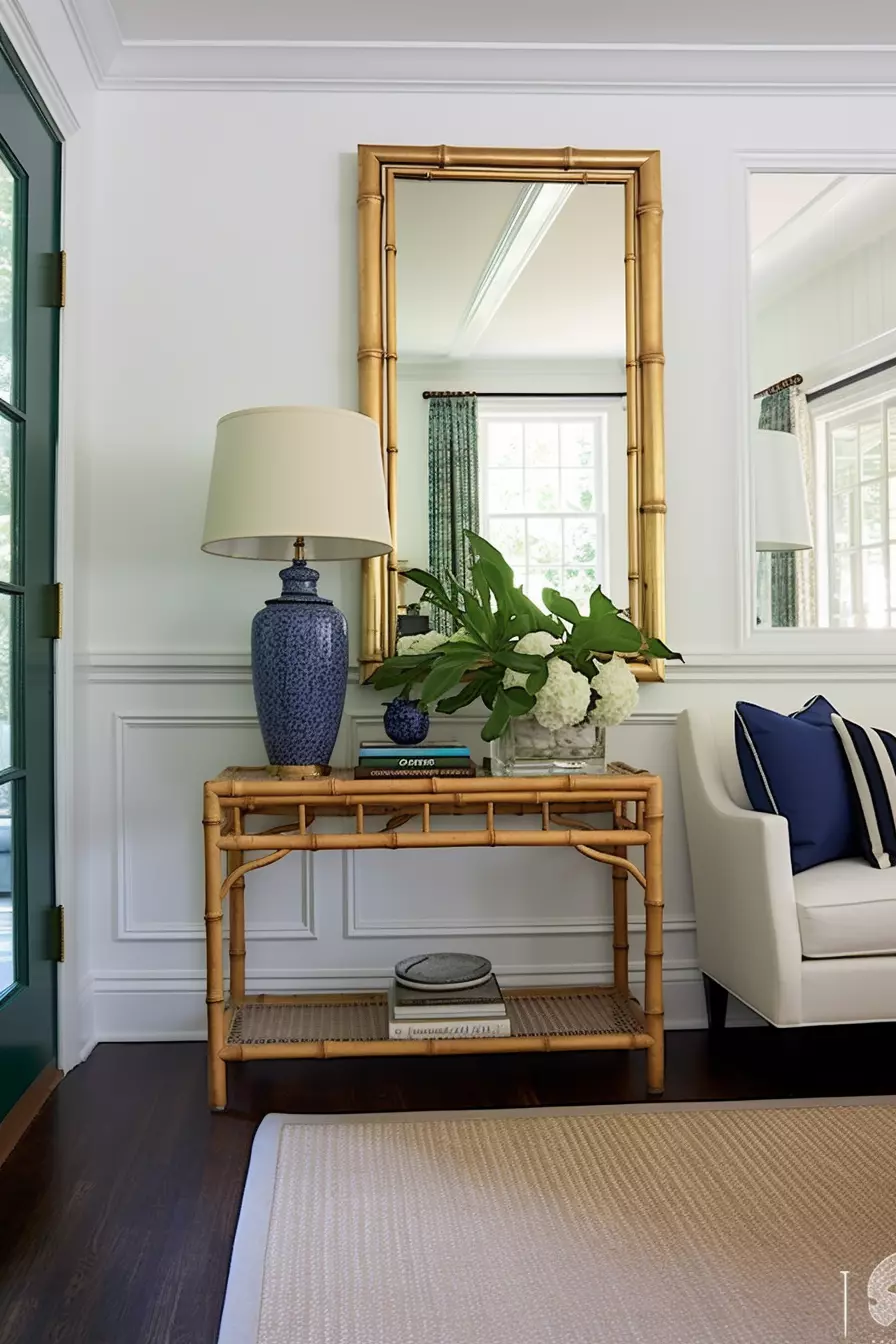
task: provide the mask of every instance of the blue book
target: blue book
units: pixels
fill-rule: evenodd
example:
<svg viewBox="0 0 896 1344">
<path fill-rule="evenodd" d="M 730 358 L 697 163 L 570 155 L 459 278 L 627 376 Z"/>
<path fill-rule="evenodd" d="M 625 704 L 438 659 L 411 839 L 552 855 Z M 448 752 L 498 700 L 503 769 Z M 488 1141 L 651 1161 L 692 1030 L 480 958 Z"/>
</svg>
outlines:
<svg viewBox="0 0 896 1344">
<path fill-rule="evenodd" d="M 373 743 L 365 743 L 360 746 L 359 758 L 376 758 L 419 757 L 452 759 L 469 757 L 470 753 L 468 748 L 458 745 L 421 744 L 416 746 L 381 745 Z"/>
</svg>

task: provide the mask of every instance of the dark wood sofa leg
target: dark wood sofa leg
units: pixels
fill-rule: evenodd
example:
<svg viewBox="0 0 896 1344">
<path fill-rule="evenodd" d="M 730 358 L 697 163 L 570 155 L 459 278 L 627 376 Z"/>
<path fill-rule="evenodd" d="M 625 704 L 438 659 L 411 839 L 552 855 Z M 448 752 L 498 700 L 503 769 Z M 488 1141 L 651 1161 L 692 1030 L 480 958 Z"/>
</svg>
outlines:
<svg viewBox="0 0 896 1344">
<path fill-rule="evenodd" d="M 729 991 L 713 980 L 707 975 L 703 973 L 703 980 L 707 1014 L 710 1031 L 719 1031 L 724 1028 L 726 1019 L 729 995 Z"/>
</svg>

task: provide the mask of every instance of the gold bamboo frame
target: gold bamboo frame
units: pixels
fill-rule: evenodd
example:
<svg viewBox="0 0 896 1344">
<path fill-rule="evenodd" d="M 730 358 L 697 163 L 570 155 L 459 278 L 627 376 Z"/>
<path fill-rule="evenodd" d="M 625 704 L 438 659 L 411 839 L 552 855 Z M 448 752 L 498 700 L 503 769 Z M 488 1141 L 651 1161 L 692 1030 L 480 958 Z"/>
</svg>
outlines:
<svg viewBox="0 0 896 1344">
<path fill-rule="evenodd" d="M 400 178 L 543 181 L 622 182 L 625 189 L 625 266 L 629 603 L 632 619 L 652 636 L 665 637 L 665 513 L 662 312 L 662 217 L 660 157 L 657 151 L 620 151 L 363 145 L 358 148 L 359 330 L 359 409 L 379 423 L 392 539 L 391 555 L 363 561 L 361 675 L 362 682 L 394 651 L 398 609 L 398 516 L 397 325 L 395 181 Z M 663 660 L 638 659 L 631 664 L 640 680 L 663 680 Z"/>
<path fill-rule="evenodd" d="M 316 780 L 273 779 L 265 770 L 235 767 L 205 785 L 204 799 L 209 1105 L 217 1111 L 227 1107 L 227 1062 L 251 1059 L 625 1049 L 646 1051 L 647 1091 L 659 1095 L 664 1085 L 662 782 L 658 777 L 631 772 L 584 776 L 356 781 L 346 772 Z M 246 994 L 245 876 L 296 851 L 455 848 L 478 846 L 567 847 L 612 869 L 613 915 L 613 984 L 587 987 L 507 990 L 508 1003 L 522 997 L 556 999 L 568 994 L 613 1002 L 630 1025 L 571 1033 L 555 1015 L 539 1033 L 480 1039 L 395 1041 L 382 1037 L 358 1039 L 338 1029 L 313 1040 L 300 1033 L 293 1039 L 239 1041 L 230 1036 L 235 1013 L 244 1005 L 341 1006 L 377 1001 L 385 1014 L 385 994 L 273 996 Z M 645 976 L 643 1008 L 631 993 L 629 979 L 628 876 L 643 889 L 645 920 Z M 480 829 L 431 829 L 433 815 L 479 815 Z M 252 814 L 285 813 L 290 823 L 247 834 L 242 820 Z M 225 996 L 223 907 L 230 900 L 229 995 Z M 338 833 L 311 830 L 319 815 L 346 818 L 351 828 Z M 502 815 L 531 816 L 530 829 L 500 829 L 495 820 Z M 593 813 L 610 813 L 611 828 L 600 828 L 584 818 Z M 641 868 L 627 854 L 633 848 L 644 848 Z M 413 818 L 420 818 L 420 830 L 400 829 Z M 387 818 L 380 829 L 370 829 L 374 818 Z"/>
</svg>

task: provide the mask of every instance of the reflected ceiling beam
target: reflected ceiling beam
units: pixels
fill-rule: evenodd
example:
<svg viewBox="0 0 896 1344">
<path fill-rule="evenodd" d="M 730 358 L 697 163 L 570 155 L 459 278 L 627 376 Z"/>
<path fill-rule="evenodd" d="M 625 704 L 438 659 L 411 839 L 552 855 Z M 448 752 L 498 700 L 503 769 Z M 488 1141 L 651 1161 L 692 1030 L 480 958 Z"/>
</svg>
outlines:
<svg viewBox="0 0 896 1344">
<path fill-rule="evenodd" d="M 449 359 L 462 359 L 468 357 L 480 340 L 508 295 L 548 233 L 575 189 L 575 184 L 533 183 L 526 186 L 521 192 L 481 275 L 448 355 Z"/>
</svg>

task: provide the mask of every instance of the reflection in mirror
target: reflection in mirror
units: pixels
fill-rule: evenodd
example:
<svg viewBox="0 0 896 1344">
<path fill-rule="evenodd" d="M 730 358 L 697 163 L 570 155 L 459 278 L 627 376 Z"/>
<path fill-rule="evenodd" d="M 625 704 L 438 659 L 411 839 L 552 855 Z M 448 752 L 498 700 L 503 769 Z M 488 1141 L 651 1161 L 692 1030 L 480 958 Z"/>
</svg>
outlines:
<svg viewBox="0 0 896 1344">
<path fill-rule="evenodd" d="M 419 567 L 466 582 L 470 561 L 464 528 L 486 535 L 504 554 L 527 592 L 539 602 L 544 587 L 554 587 L 583 605 L 599 583 L 621 607 L 628 607 L 626 429 L 625 406 L 625 198 L 623 184 L 403 179 L 396 180 L 398 417 L 401 452 L 398 547 L 401 567 Z M 400 605 L 420 594 L 410 583 Z M 433 625 L 446 618 L 432 612 Z"/>
<path fill-rule="evenodd" d="M 861 630 L 896 627 L 896 174 L 754 173 L 750 179 L 752 286 L 751 366 L 753 387 L 752 450 L 756 571 L 756 622 L 759 627 L 824 627 Z"/>
</svg>

